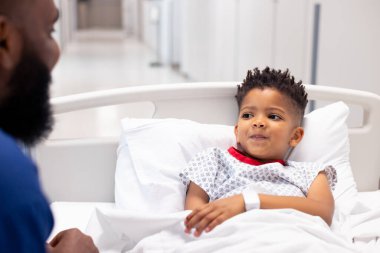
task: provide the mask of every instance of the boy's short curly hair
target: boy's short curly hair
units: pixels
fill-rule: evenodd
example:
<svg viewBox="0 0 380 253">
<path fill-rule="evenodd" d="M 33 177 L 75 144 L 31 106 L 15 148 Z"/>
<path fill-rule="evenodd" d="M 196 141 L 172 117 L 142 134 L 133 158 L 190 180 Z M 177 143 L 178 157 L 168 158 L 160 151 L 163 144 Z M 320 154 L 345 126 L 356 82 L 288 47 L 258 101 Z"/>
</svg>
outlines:
<svg viewBox="0 0 380 253">
<path fill-rule="evenodd" d="M 290 73 L 288 69 L 283 72 L 280 70 L 271 69 L 268 67 L 261 71 L 257 68 L 253 69 L 253 73 L 250 69 L 247 73 L 247 75 L 242 84 L 238 86 L 236 97 L 239 109 L 240 110 L 243 100 L 247 93 L 251 90 L 255 88 L 263 89 L 268 88 L 276 89 L 277 90 L 288 97 L 294 106 L 297 114 L 300 118 L 302 120 L 305 110 L 307 103 L 308 103 L 307 94 L 303 85 L 302 86 L 302 81 L 295 82 L 294 77 L 290 75 Z"/>
</svg>

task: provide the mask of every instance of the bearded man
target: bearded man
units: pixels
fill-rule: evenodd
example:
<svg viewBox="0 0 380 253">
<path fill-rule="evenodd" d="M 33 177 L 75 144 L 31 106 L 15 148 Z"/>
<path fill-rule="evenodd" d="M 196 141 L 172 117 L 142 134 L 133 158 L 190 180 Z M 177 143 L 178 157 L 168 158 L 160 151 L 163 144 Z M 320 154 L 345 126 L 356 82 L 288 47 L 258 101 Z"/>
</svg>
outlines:
<svg viewBox="0 0 380 253">
<path fill-rule="evenodd" d="M 0 204 L 0 251 L 16 253 L 31 252 L 35 253 L 44 252 L 98 252 L 91 238 L 76 229 L 69 229 L 58 234 L 50 243 L 45 243 L 54 225 L 52 213 L 39 183 L 37 168 L 33 161 L 24 154 L 20 147 L 25 145 L 30 147 L 36 144 L 47 136 L 51 130 L 53 123 L 51 109 L 49 102 L 49 87 L 51 78 L 50 74 L 59 57 L 59 48 L 52 35 L 54 31 L 54 24 L 57 20 L 59 15 L 53 0 L 0 0 Z"/>
</svg>

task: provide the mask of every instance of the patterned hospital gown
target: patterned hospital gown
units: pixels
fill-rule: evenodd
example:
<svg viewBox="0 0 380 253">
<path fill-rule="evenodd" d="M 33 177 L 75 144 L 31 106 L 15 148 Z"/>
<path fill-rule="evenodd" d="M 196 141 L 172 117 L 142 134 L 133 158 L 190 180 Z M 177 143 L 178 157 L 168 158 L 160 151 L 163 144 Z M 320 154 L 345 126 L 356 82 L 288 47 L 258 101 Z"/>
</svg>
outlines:
<svg viewBox="0 0 380 253">
<path fill-rule="evenodd" d="M 195 156 L 188 164 L 180 174 L 181 181 L 187 187 L 191 180 L 203 189 L 208 195 L 211 201 L 239 194 L 248 186 L 252 187 L 259 193 L 282 196 L 298 196 L 303 197 L 307 196 L 310 186 L 320 171 L 325 171 L 331 189 L 333 190 L 337 182 L 336 170 L 331 166 L 323 166 L 322 164 L 301 162 L 287 161 L 285 166 L 278 162 L 268 163 L 256 166 L 241 161 L 232 155 L 234 148 L 230 148 L 228 151 L 217 148 L 209 148 Z"/>
</svg>

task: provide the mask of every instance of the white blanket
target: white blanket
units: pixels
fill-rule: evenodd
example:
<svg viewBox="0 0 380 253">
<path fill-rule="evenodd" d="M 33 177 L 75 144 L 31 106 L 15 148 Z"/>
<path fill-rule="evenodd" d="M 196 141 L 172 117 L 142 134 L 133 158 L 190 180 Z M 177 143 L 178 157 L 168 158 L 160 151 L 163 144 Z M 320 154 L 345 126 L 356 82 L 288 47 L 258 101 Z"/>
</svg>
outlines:
<svg viewBox="0 0 380 253">
<path fill-rule="evenodd" d="M 358 221 L 363 227 L 364 216 L 346 220 L 340 224 L 335 224 L 335 230 L 328 227 L 320 218 L 290 209 L 274 210 L 253 210 L 234 217 L 226 221 L 208 233 L 204 233 L 198 238 L 184 233 L 183 219 L 190 212 L 186 211 L 168 214 L 151 214 L 132 212 L 127 212 L 123 210 L 115 210 L 97 209 L 90 220 L 86 232 L 93 237 L 95 243 L 102 253 L 121 252 L 221 252 L 334 252 L 369 252 L 367 244 L 358 247 L 353 244 L 351 234 L 357 232 L 352 226 Z M 368 238 L 377 233 L 377 228 L 367 226 L 365 233 Z M 380 212 L 372 212 L 371 220 L 374 219 L 380 222 Z M 370 247 L 374 250 L 378 245 L 376 239 Z"/>
</svg>

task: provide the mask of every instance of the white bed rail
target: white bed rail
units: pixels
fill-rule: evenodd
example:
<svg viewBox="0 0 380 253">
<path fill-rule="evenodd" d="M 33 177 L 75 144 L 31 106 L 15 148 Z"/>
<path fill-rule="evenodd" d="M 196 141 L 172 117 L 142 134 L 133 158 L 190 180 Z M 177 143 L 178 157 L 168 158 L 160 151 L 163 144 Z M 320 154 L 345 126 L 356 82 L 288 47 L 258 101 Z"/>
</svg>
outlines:
<svg viewBox="0 0 380 253">
<path fill-rule="evenodd" d="M 188 83 L 134 87 L 92 92 L 55 98 L 51 99 L 55 114 L 66 113 L 96 107 L 146 101 L 152 102 L 155 107 L 153 118 L 164 118 L 168 117 L 192 119 L 204 123 L 235 124 L 237 113 L 237 105 L 234 97 L 236 93 L 236 85 L 240 82 L 230 82 L 226 83 Z M 114 175 L 116 159 L 117 138 L 88 138 L 86 139 L 64 140 L 48 140 L 35 150 L 35 156 L 40 168 L 41 179 L 49 198 L 53 201 L 114 201 Z M 376 190 L 379 186 L 380 170 L 380 96 L 369 92 L 323 86 L 306 85 L 310 100 L 343 101 L 349 104 L 357 105 L 363 108 L 363 123 L 361 127 L 349 129 L 351 150 L 350 158 L 356 182 L 360 191 Z"/>
</svg>

